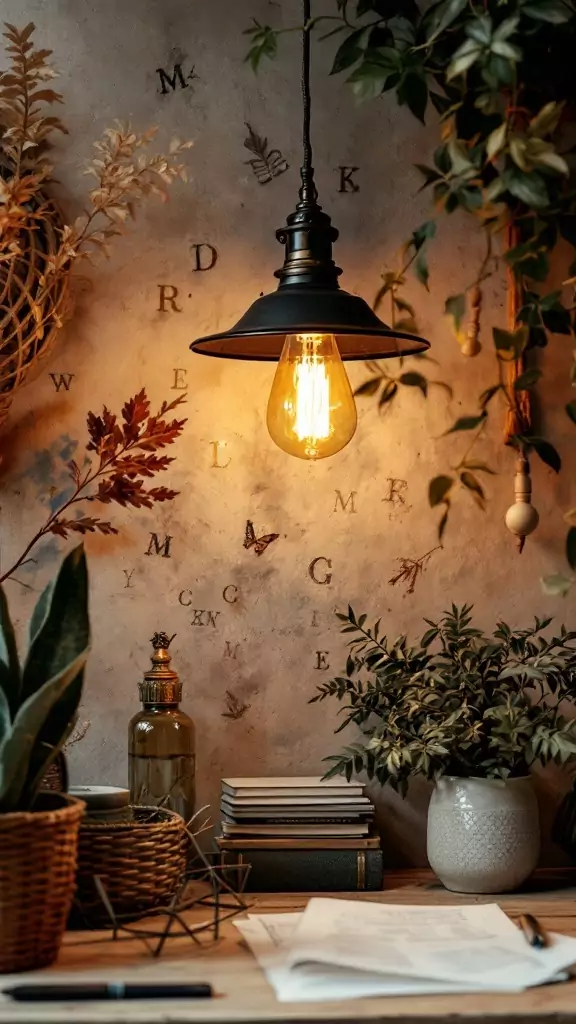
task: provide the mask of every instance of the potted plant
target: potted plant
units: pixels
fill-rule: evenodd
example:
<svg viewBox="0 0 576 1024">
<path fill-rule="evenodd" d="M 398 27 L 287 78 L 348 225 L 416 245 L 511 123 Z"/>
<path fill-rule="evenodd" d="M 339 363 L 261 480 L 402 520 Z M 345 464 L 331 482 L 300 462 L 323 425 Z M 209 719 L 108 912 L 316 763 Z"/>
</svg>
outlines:
<svg viewBox="0 0 576 1024">
<path fill-rule="evenodd" d="M 40 792 L 41 781 L 75 725 L 89 643 L 88 592 L 87 568 L 82 545 L 66 556 L 54 581 L 42 592 L 30 621 L 28 654 L 22 666 L 19 661 L 14 632 L 4 592 L 0 586 L 0 933 L 0 973 L 44 967 L 56 958 L 74 893 L 78 828 L 85 804 L 63 794 Z"/>
<path fill-rule="evenodd" d="M 538 811 L 528 771 L 532 763 L 563 763 L 576 755 L 576 724 L 561 713 L 561 703 L 576 696 L 576 634 L 562 627 L 559 634 L 547 640 L 542 634 L 552 620 L 536 621 L 531 629 L 513 630 L 501 621 L 490 638 L 471 625 L 472 606 L 454 607 L 436 622 L 426 619 L 429 628 L 413 647 L 404 634 L 393 641 L 380 634 L 380 621 L 368 629 L 366 613 L 357 617 L 351 607 L 339 616 L 350 647 L 345 674 L 319 687 L 312 703 L 333 695 L 343 703 L 344 719 L 336 733 L 352 722 L 362 729 L 362 738 L 327 760 L 333 763 L 326 775 L 365 773 L 383 785 L 388 782 L 405 796 L 410 778 L 419 774 L 435 783 L 428 816 L 428 855 L 430 864 L 448 889 L 467 892 L 500 892 L 515 889 L 534 869 L 539 853 Z"/>
</svg>

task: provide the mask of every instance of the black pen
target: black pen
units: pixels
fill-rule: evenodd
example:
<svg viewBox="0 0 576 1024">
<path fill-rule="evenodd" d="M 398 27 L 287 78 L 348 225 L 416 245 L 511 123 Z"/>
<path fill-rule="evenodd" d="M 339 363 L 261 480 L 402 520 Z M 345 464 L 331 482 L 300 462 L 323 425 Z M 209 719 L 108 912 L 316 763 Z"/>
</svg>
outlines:
<svg viewBox="0 0 576 1024">
<path fill-rule="evenodd" d="M 4 994 L 19 1002 L 110 1000 L 139 999 L 195 999 L 212 998 L 213 994 L 212 986 L 205 983 L 188 984 L 154 983 L 132 984 L 121 982 L 111 982 L 100 984 L 40 984 L 20 985 L 2 990 Z"/>
<path fill-rule="evenodd" d="M 539 921 L 531 914 L 521 914 L 519 919 L 522 930 L 527 941 L 533 948 L 544 949 L 548 944 L 548 938 L 546 933 Z"/>
</svg>

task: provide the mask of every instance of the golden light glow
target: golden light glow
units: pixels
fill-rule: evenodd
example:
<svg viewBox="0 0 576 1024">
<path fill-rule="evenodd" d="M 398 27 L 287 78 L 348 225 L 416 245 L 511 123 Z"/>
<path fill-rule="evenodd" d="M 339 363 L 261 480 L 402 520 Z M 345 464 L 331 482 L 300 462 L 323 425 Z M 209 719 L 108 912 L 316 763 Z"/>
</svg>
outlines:
<svg viewBox="0 0 576 1024">
<path fill-rule="evenodd" d="M 357 419 L 356 408 L 349 381 L 340 356 L 334 334 L 308 334 L 287 335 L 274 379 L 267 408 L 267 426 L 273 441 L 287 453 L 303 459 L 317 459 L 333 455 L 345 447 L 355 433 Z"/>
</svg>

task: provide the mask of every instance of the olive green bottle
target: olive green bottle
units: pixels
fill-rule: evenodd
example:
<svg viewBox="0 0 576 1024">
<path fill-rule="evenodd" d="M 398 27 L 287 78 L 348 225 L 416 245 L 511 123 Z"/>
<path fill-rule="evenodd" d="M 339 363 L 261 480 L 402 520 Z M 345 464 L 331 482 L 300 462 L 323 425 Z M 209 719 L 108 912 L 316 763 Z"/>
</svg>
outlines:
<svg viewBox="0 0 576 1024">
<path fill-rule="evenodd" d="M 152 667 L 139 684 L 140 697 L 143 705 L 142 710 L 132 718 L 129 727 L 129 782 L 131 803 L 137 805 L 166 807 L 178 812 L 188 823 L 194 814 L 195 790 L 195 728 L 192 719 L 178 707 L 182 694 L 182 685 L 177 674 L 170 667 L 171 657 L 167 650 L 172 639 L 165 633 L 155 633 L 151 642 L 154 649 Z"/>
</svg>

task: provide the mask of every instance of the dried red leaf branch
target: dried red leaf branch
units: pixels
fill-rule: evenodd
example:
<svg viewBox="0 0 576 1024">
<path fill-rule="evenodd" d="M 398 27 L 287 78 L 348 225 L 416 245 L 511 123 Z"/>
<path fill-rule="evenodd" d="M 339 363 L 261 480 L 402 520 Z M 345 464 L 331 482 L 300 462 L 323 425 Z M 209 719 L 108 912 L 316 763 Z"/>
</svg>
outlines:
<svg viewBox="0 0 576 1024">
<path fill-rule="evenodd" d="M 180 493 L 163 486 L 146 487 L 145 481 L 166 470 L 174 460 L 172 456 L 156 454 L 157 450 L 172 444 L 181 434 L 186 420 L 165 417 L 186 401 L 186 395 L 181 395 L 170 403 L 164 401 L 157 415 L 150 415 L 150 404 L 144 388 L 123 406 L 120 419 L 104 406 L 101 416 L 90 412 L 87 416 L 88 443 L 85 450 L 95 454 L 95 459 L 82 469 L 74 459 L 68 463 L 69 475 L 74 484 L 74 492 L 48 519 L 41 529 L 37 532 L 13 566 L 0 577 L 0 583 L 4 582 L 26 561 L 31 550 L 45 536 L 51 533 L 66 539 L 70 533 L 99 533 L 103 535 L 117 534 L 118 530 L 108 521 L 89 515 L 73 518 L 63 515 L 75 504 L 87 501 L 105 504 L 116 503 L 124 507 L 152 508 L 155 503 L 173 500 Z"/>
</svg>

